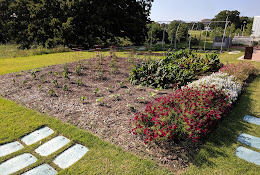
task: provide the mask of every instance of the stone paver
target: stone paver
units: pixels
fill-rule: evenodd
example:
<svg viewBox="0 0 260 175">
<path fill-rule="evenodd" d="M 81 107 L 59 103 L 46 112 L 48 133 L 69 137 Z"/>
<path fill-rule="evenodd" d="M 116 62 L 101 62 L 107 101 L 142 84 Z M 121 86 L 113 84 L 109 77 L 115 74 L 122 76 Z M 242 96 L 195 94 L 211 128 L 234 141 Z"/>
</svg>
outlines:
<svg viewBox="0 0 260 175">
<path fill-rule="evenodd" d="M 47 164 L 43 164 L 30 170 L 25 173 L 21 174 L 24 175 L 54 175 L 58 173 L 56 170 L 49 165 Z"/>
<path fill-rule="evenodd" d="M 260 118 L 252 117 L 254 116 L 245 115 L 243 119 L 244 121 L 258 125 L 260 125 Z"/>
<path fill-rule="evenodd" d="M 260 138 L 247 134 L 243 133 L 238 136 L 238 141 L 249 146 L 260 149 Z"/>
<path fill-rule="evenodd" d="M 62 136 L 58 136 L 54 138 L 40 146 L 35 150 L 35 152 L 42 156 L 47 156 L 53 153 L 61 148 L 70 142 L 70 140 Z"/>
<path fill-rule="evenodd" d="M 241 146 L 240 145 L 237 149 L 235 154 L 240 158 L 252 163 L 259 165 L 260 165 L 260 153 L 249 149 Z"/>
<path fill-rule="evenodd" d="M 6 161 L 1 164 L 0 165 L 0 174 L 2 175 L 6 175 L 11 174 L 20 170 L 36 162 L 37 160 L 37 158 L 33 156 L 34 155 L 27 153 L 25 153 L 13 158 Z"/>
<path fill-rule="evenodd" d="M 89 150 L 89 149 L 82 145 L 78 144 L 76 144 L 65 151 L 55 158 L 53 162 L 61 168 L 64 169 L 70 166 L 76 162 L 84 156 Z"/>
<path fill-rule="evenodd" d="M 30 145 L 35 143 L 43 139 L 44 138 L 45 138 L 54 133 L 55 132 L 51 129 L 47 127 L 43 127 L 45 128 L 42 128 L 33 132 L 28 135 L 24 136 L 21 140 L 27 145 Z"/>
<path fill-rule="evenodd" d="M 24 146 L 20 143 L 17 141 L 13 142 L 11 142 L 0 146 L 0 157 L 2 157 L 15 152 L 22 149 Z"/>
</svg>

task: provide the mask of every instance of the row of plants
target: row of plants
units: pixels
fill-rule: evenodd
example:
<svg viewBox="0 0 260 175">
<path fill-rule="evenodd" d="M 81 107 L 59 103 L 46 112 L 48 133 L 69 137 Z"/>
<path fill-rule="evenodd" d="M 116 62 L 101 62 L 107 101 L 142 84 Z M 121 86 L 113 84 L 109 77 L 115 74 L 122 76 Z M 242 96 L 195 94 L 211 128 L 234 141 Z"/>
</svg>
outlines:
<svg viewBox="0 0 260 175">
<path fill-rule="evenodd" d="M 155 101 L 148 103 L 144 112 L 136 113 L 134 117 L 130 121 L 133 128 L 131 132 L 136 135 L 137 134 L 143 136 L 146 143 L 153 141 L 159 142 L 177 139 L 191 139 L 195 142 L 202 138 L 212 131 L 218 122 L 220 120 L 225 116 L 230 109 L 232 105 L 237 99 L 242 90 L 243 84 L 246 80 L 244 77 L 248 78 L 252 75 L 258 75 L 258 69 L 254 67 L 251 63 L 243 62 L 236 65 L 231 66 L 228 64 L 223 67 L 220 72 L 214 73 L 201 79 L 187 85 L 166 96 L 158 98 Z M 236 73 L 239 68 L 241 73 Z M 241 79 L 243 73 L 243 82 Z"/>
<path fill-rule="evenodd" d="M 222 66 L 218 57 L 216 54 L 207 54 L 203 57 L 197 54 L 196 54 L 189 50 L 181 50 L 177 52 L 167 53 L 165 58 L 158 60 L 153 60 L 149 59 L 141 64 L 135 65 L 131 72 L 130 76 L 128 80 L 134 85 L 138 85 L 140 84 L 144 86 L 148 86 L 158 88 L 170 88 L 177 85 L 178 86 L 184 85 L 188 82 L 195 80 L 198 76 L 208 72 L 214 72 L 219 70 Z"/>
</svg>

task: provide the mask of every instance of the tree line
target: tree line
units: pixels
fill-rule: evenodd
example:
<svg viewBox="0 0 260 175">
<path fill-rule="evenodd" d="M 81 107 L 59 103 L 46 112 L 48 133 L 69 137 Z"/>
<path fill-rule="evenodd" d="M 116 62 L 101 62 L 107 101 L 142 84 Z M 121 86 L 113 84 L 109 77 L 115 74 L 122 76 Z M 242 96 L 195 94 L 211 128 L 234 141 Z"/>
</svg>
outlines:
<svg viewBox="0 0 260 175">
<path fill-rule="evenodd" d="M 41 45 L 50 48 L 59 45 L 82 45 L 86 48 L 90 48 L 97 44 L 107 44 L 114 41 L 116 37 L 120 37 L 129 39 L 132 42 L 139 45 L 145 42 L 147 31 L 146 25 L 149 20 L 149 16 L 153 0 L 100 0 L 96 1 L 92 0 L 0 0 L 0 42 L 4 43 L 12 41 L 21 44 L 21 48 L 29 48 L 35 45 Z"/>
</svg>

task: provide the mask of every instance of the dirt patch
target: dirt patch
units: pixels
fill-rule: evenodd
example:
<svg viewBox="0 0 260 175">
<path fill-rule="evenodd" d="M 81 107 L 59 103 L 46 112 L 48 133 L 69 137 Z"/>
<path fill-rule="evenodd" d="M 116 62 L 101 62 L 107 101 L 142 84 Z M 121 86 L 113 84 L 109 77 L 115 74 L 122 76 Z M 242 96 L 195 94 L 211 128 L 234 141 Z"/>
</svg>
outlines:
<svg viewBox="0 0 260 175">
<path fill-rule="evenodd" d="M 191 159 L 190 155 L 198 151 L 199 145 L 190 144 L 186 141 L 172 142 L 162 144 L 156 143 L 145 145 L 143 139 L 130 133 L 131 127 L 128 122 L 133 116 L 135 112 L 144 111 L 147 103 L 161 96 L 172 92 L 172 90 L 167 90 L 157 91 L 153 88 L 136 86 L 132 85 L 126 80 L 129 76 L 131 65 L 138 62 L 141 63 L 141 60 L 132 60 L 131 64 L 126 58 L 118 58 L 112 70 L 111 64 L 113 58 L 107 57 L 102 60 L 97 58 L 66 64 L 68 69 L 68 78 L 64 78 L 64 65 L 57 65 L 43 68 L 36 70 L 25 71 L 18 73 L 7 74 L 0 76 L 0 95 L 6 98 L 17 102 L 27 107 L 54 117 L 64 122 L 70 123 L 91 133 L 111 143 L 119 146 L 126 150 L 147 158 L 156 160 L 159 164 L 167 167 L 173 171 L 178 173 L 186 169 Z M 77 65 L 83 67 L 79 75 L 75 74 Z"/>
</svg>

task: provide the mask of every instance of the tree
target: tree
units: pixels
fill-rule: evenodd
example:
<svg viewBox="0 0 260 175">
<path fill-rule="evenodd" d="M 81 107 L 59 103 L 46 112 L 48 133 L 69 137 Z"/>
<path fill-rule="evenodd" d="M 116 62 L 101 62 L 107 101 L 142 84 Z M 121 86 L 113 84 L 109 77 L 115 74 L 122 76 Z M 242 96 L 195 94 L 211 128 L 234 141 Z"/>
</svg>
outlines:
<svg viewBox="0 0 260 175">
<path fill-rule="evenodd" d="M 177 28 L 178 28 L 179 25 L 179 28 L 177 34 L 177 39 L 180 40 L 185 40 L 187 36 L 188 32 L 188 24 L 181 22 L 183 21 L 177 20 L 173 20 L 175 21 L 170 22 L 167 32 L 169 37 L 168 37 L 170 41 L 173 40 L 175 40 Z"/>
<path fill-rule="evenodd" d="M 228 15 L 228 21 L 229 21 L 234 24 L 236 29 L 240 27 L 240 16 L 239 18 L 240 12 L 236 10 L 233 11 L 225 10 L 223 11 L 222 11 L 215 16 L 212 20 L 213 21 L 226 21 Z M 211 27 L 211 28 L 220 27 L 225 28 L 225 23 L 221 22 L 223 23 L 216 23 L 216 25 Z"/>
</svg>

